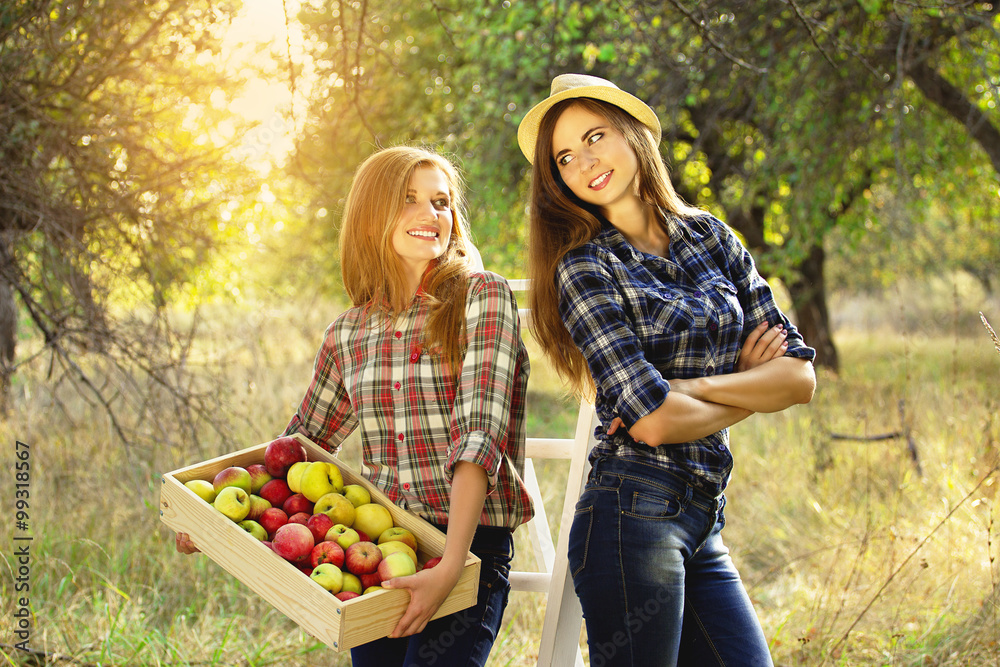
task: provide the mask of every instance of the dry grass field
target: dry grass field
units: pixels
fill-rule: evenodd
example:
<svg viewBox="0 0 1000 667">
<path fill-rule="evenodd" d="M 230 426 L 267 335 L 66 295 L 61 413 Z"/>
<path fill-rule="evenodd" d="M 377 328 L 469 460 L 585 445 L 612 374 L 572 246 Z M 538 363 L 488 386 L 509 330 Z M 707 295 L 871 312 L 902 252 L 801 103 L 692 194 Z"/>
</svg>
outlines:
<svg viewBox="0 0 1000 667">
<path fill-rule="evenodd" d="M 1000 665 L 996 509 L 1000 390 L 1000 356 L 973 313 L 962 313 L 962 328 L 945 325 L 908 328 L 854 320 L 837 331 L 843 366 L 839 375 L 821 372 L 814 402 L 774 415 L 757 415 L 732 430 L 737 465 L 729 493 L 727 540 L 760 615 L 778 665 Z M 159 473 L 268 440 L 284 426 L 310 376 L 312 358 L 332 309 L 324 306 L 307 314 L 289 309 L 208 312 L 190 368 L 202 369 L 220 409 L 188 423 L 175 417 L 174 402 L 159 393 L 118 395 L 115 405 L 129 415 L 130 445 L 122 445 L 102 408 L 81 398 L 68 381 L 55 382 L 42 362 L 17 376 L 11 412 L 0 423 L 3 469 L 0 497 L 0 664 L 282 666 L 349 665 L 349 658 L 325 648 L 204 556 L 181 556 L 174 551 L 173 536 L 158 520 Z M 30 601 L 34 663 L 13 649 L 19 565 L 15 556 L 15 441 L 30 444 Z M 490 665 L 534 666 L 545 601 L 539 594 L 514 593 Z M 536 352 L 533 357 L 529 433 L 568 437 L 575 423 L 575 402 L 565 397 Z M 545 461 L 537 468 L 552 520 L 557 519 L 568 464 Z M 519 531 L 516 569 L 534 569 L 527 538 Z M 109 387 L 121 381 L 108 373 Z"/>
</svg>

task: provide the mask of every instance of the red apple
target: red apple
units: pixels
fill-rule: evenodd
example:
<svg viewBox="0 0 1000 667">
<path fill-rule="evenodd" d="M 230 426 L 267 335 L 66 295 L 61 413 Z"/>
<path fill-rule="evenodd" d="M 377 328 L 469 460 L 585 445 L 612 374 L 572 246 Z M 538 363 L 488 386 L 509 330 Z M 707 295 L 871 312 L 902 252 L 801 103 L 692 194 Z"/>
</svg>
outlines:
<svg viewBox="0 0 1000 667">
<path fill-rule="evenodd" d="M 376 587 L 380 586 L 382 579 L 377 570 L 376 571 L 368 574 L 357 575 L 361 582 L 363 591 L 372 587 Z"/>
<path fill-rule="evenodd" d="M 289 516 L 303 511 L 311 516 L 314 504 L 301 494 L 293 494 L 281 506 Z"/>
<path fill-rule="evenodd" d="M 440 562 L 442 558 L 441 556 L 437 556 L 430 559 L 423 564 L 423 569 L 429 569 L 434 567 Z"/>
<path fill-rule="evenodd" d="M 349 600 L 361 596 L 357 593 L 352 591 L 341 591 L 335 595 L 338 599 L 345 602 Z"/>
<path fill-rule="evenodd" d="M 345 555 L 344 551 L 336 542 L 323 540 L 316 543 L 311 552 L 310 557 L 310 562 L 314 567 L 319 564 L 325 562 L 333 563 L 339 567 L 343 567 L 345 560 Z"/>
<path fill-rule="evenodd" d="M 213 484 L 215 490 L 217 494 L 224 488 L 232 486 L 243 489 L 249 495 L 251 492 L 252 487 L 250 475 L 244 467 L 233 466 L 222 470 L 214 477 Z"/>
<path fill-rule="evenodd" d="M 282 507 L 286 500 L 293 494 L 284 479 L 272 479 L 261 487 L 258 495 L 271 503 L 273 507 Z"/>
<path fill-rule="evenodd" d="M 310 528 L 317 543 L 323 541 L 327 532 L 333 527 L 334 523 L 332 519 L 327 514 L 313 514 L 307 521 L 306 525 Z"/>
<path fill-rule="evenodd" d="M 355 531 L 358 535 L 360 541 L 373 542 L 376 540 L 372 540 L 369 535 L 360 529 L 354 528 Z"/>
<path fill-rule="evenodd" d="M 267 532 L 269 536 L 273 537 L 277 530 L 288 522 L 288 516 L 281 508 L 272 507 L 264 511 L 258 521 Z"/>
<path fill-rule="evenodd" d="M 273 478 L 267 471 L 263 464 L 257 463 L 246 466 L 246 469 L 250 476 L 251 480 L 251 494 L 259 494 L 259 492 L 264 485 Z"/>
<path fill-rule="evenodd" d="M 375 572 L 378 568 L 380 563 L 383 559 L 382 553 L 374 543 L 368 541 L 363 542 L 357 542 L 349 546 L 345 553 L 345 566 L 349 572 L 359 576 Z"/>
<path fill-rule="evenodd" d="M 306 526 L 311 515 L 305 512 L 298 512 L 291 515 L 288 520 L 289 523 L 297 523 Z"/>
<path fill-rule="evenodd" d="M 250 495 L 249 499 L 250 505 L 249 513 L 246 518 L 258 522 L 264 511 L 273 507 L 271 503 L 257 495 Z"/>
<path fill-rule="evenodd" d="M 294 563 L 307 563 L 314 544 L 312 534 L 306 526 L 296 523 L 288 523 L 277 530 L 272 541 L 273 549 L 282 557 Z"/>
<path fill-rule="evenodd" d="M 378 565 L 378 572 L 384 582 L 394 578 L 412 575 L 416 573 L 416 566 L 414 561 L 404 552 L 398 551 L 389 554 L 384 557 Z"/>
<path fill-rule="evenodd" d="M 267 445 L 264 456 L 264 465 L 267 471 L 272 477 L 285 478 L 289 467 L 293 464 L 300 461 L 306 461 L 306 450 L 296 438 L 289 436 L 283 436 L 274 440 Z"/>
</svg>

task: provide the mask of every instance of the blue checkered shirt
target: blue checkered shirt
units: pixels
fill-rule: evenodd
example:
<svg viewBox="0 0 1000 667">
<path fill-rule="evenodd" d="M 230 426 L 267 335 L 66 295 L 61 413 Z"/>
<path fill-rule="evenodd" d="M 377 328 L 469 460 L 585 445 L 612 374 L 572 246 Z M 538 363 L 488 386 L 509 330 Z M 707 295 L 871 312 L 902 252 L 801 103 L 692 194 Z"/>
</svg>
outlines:
<svg viewBox="0 0 1000 667">
<path fill-rule="evenodd" d="M 707 214 L 699 217 L 682 219 L 666 216 L 670 243 L 667 258 L 639 252 L 608 222 L 595 239 L 567 253 L 559 264 L 556 277 L 562 319 L 588 362 L 597 389 L 595 406 L 602 425 L 596 431 L 598 442 L 591 454 L 591 461 L 605 455 L 654 463 L 683 476 L 710 494 L 720 495 L 728 483 L 733 462 L 727 429 L 689 443 L 651 447 L 632 439 L 622 428 L 609 438 L 605 431 L 615 417 L 620 417 L 628 428 L 662 404 L 670 390 L 669 378 L 686 379 L 734 372 L 739 352 L 749 333 L 761 322 L 782 323 L 787 331 L 787 356 L 814 360 L 815 354 L 776 304 L 769 285 L 758 273 L 750 254 L 727 225 Z"/>
</svg>

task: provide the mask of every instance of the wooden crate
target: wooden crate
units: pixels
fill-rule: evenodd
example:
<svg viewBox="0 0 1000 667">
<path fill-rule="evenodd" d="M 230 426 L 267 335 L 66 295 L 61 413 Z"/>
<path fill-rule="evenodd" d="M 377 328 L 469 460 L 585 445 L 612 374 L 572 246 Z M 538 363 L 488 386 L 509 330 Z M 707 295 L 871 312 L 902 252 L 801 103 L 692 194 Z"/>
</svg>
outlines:
<svg viewBox="0 0 1000 667">
<path fill-rule="evenodd" d="M 188 533 L 201 551 L 299 625 L 310 634 L 338 652 L 387 636 L 393 630 L 409 602 L 409 591 L 387 589 L 342 602 L 205 502 L 183 484 L 191 479 L 213 480 L 218 472 L 228 467 L 262 463 L 268 442 L 163 474 L 160 505 L 161 521 L 175 531 Z M 300 435 L 296 435 L 307 451 L 308 460 L 327 460 L 340 467 L 345 484 L 360 484 L 370 492 L 373 501 L 388 507 L 395 524 L 411 530 L 418 541 L 420 562 L 443 554 L 446 536 L 427 521 L 398 507 L 369 482 L 327 451 Z M 472 606 L 476 602 L 481 560 L 470 552 L 457 585 L 439 609 L 435 618 Z"/>
</svg>

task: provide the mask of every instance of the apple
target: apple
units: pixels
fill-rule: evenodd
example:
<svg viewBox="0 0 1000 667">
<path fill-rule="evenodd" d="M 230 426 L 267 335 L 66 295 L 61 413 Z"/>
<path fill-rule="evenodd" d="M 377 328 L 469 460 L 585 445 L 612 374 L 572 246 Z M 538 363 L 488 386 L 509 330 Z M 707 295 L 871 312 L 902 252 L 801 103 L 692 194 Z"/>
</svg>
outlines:
<svg viewBox="0 0 1000 667">
<path fill-rule="evenodd" d="M 302 473 L 299 483 L 301 493 L 314 503 L 321 497 L 330 493 L 340 493 L 344 486 L 341 472 L 335 464 L 325 461 L 314 461 L 309 463 Z"/>
<path fill-rule="evenodd" d="M 335 594 L 340 592 L 343 584 L 344 577 L 342 572 L 339 567 L 331 563 L 321 563 L 312 569 L 310 578 L 325 589 L 330 591 Z"/>
<path fill-rule="evenodd" d="M 288 470 L 295 462 L 307 461 L 306 450 L 296 438 L 289 436 L 283 436 L 272 441 L 267 445 L 264 455 L 264 465 L 267 471 L 272 477 L 279 478 L 286 477 Z"/>
<path fill-rule="evenodd" d="M 337 542 L 345 551 L 352 545 L 360 541 L 358 534 L 354 529 L 343 524 L 335 524 L 328 532 L 323 539 Z"/>
<path fill-rule="evenodd" d="M 301 494 L 295 493 L 286 500 L 282 505 L 282 509 L 290 516 L 300 512 L 304 512 L 311 515 L 313 508 L 313 503 Z"/>
<path fill-rule="evenodd" d="M 247 465 L 245 470 L 250 474 L 251 484 L 251 494 L 258 494 L 263 485 L 274 478 L 267 472 L 265 465 L 258 463 Z"/>
<path fill-rule="evenodd" d="M 323 514 L 328 516 L 334 524 L 340 523 L 348 526 L 352 526 L 355 520 L 356 512 L 355 506 L 343 495 L 336 492 L 330 492 L 318 498 L 315 502 L 313 510 L 313 514 Z"/>
<path fill-rule="evenodd" d="M 285 478 L 288 485 L 293 493 L 301 493 L 301 488 L 300 482 L 304 471 L 308 468 L 309 463 L 304 461 L 300 461 L 292 465 L 289 469 Z"/>
<path fill-rule="evenodd" d="M 215 489 L 213 483 L 200 479 L 186 481 L 184 485 L 209 504 L 213 503 L 217 494 Z"/>
<path fill-rule="evenodd" d="M 273 537 L 277 530 L 288 522 L 288 516 L 282 509 L 274 507 L 264 511 L 258 521 L 267 532 L 268 535 Z"/>
<path fill-rule="evenodd" d="M 358 575 L 362 586 L 363 591 L 373 587 L 380 587 L 382 579 L 377 570 L 374 572 L 367 574 Z"/>
<path fill-rule="evenodd" d="M 415 565 L 418 561 L 416 552 L 403 542 L 397 541 L 388 541 L 377 545 L 379 549 L 385 557 L 392 553 L 402 552 L 412 559 Z"/>
<path fill-rule="evenodd" d="M 383 558 L 378 567 L 378 572 L 384 582 L 397 577 L 402 577 L 412 575 L 416 573 L 416 566 L 414 561 L 404 552 L 393 552 Z"/>
<path fill-rule="evenodd" d="M 288 561 L 301 563 L 307 562 L 315 543 L 312 534 L 306 526 L 296 523 L 289 523 L 278 528 L 272 540 L 272 545 L 275 552 Z"/>
<path fill-rule="evenodd" d="M 357 594 L 361 593 L 363 589 L 360 579 L 357 575 L 349 572 L 343 572 L 343 581 L 341 591 L 353 592 Z"/>
<path fill-rule="evenodd" d="M 219 511 L 233 521 L 237 523 L 244 520 L 249 512 L 250 508 L 250 494 L 240 487 L 232 486 L 228 486 L 219 491 L 213 505 Z"/>
<path fill-rule="evenodd" d="M 252 487 L 250 475 L 244 467 L 232 466 L 221 471 L 215 476 L 213 484 L 215 490 L 217 494 L 223 489 L 227 487 L 237 487 L 242 489 L 249 495 Z"/>
<path fill-rule="evenodd" d="M 308 521 L 311 515 L 305 512 L 298 512 L 288 517 L 288 523 L 298 523 L 302 525 L 307 526 Z"/>
<path fill-rule="evenodd" d="M 382 532 L 378 538 L 378 544 L 390 541 L 401 541 L 408 545 L 414 552 L 418 551 L 418 547 L 416 538 L 411 531 L 405 528 L 397 526 L 394 526 Z"/>
<path fill-rule="evenodd" d="M 432 568 L 438 564 L 439 564 L 442 559 L 442 556 L 436 556 L 426 561 L 423 566 L 423 569 L 428 569 Z"/>
<path fill-rule="evenodd" d="M 371 503 L 371 497 L 369 491 L 363 486 L 359 484 L 348 484 L 343 487 L 342 493 L 356 508 L 361 505 Z"/>
<path fill-rule="evenodd" d="M 284 503 L 293 493 L 288 486 L 286 480 L 275 478 L 265 483 L 258 493 L 259 496 L 270 502 L 272 506 L 280 508 Z"/>
<path fill-rule="evenodd" d="M 373 542 L 376 540 L 372 540 L 368 534 L 354 526 L 351 527 L 357 532 L 359 537 L 359 541 L 364 541 Z"/>
<path fill-rule="evenodd" d="M 268 536 L 267 531 L 256 521 L 248 519 L 240 522 L 238 525 L 244 530 L 249 533 L 255 538 L 260 541 L 266 541 Z"/>
<path fill-rule="evenodd" d="M 344 602 L 348 601 L 353 598 L 360 597 L 359 593 L 355 592 L 342 590 L 342 591 L 336 594 L 335 597 Z"/>
<path fill-rule="evenodd" d="M 273 507 L 271 503 L 257 495 L 251 494 L 249 499 L 250 501 L 250 509 L 246 518 L 258 522 L 264 511 Z"/>
<path fill-rule="evenodd" d="M 327 514 L 315 513 L 307 519 L 306 526 L 310 528 L 316 542 L 320 542 L 324 540 L 326 534 L 335 523 Z"/>
<path fill-rule="evenodd" d="M 383 559 L 383 554 L 376 545 L 370 542 L 356 542 L 348 547 L 345 552 L 345 566 L 348 571 L 353 574 L 358 575 L 370 574 L 378 569 L 380 563 Z"/>
<path fill-rule="evenodd" d="M 307 576 L 311 576 L 314 569 L 312 566 L 307 563 L 293 563 L 298 570 Z"/>
<path fill-rule="evenodd" d="M 387 508 L 377 503 L 367 503 L 356 508 L 354 523 L 351 525 L 358 530 L 363 531 L 368 535 L 376 539 L 386 530 L 394 525 L 391 514 Z"/>
<path fill-rule="evenodd" d="M 345 558 L 345 553 L 342 547 L 334 541 L 323 540 L 315 544 L 310 554 L 310 562 L 314 567 L 319 564 L 325 562 L 329 562 L 340 567 L 344 566 Z"/>
<path fill-rule="evenodd" d="M 368 587 L 363 591 L 363 595 L 375 593 L 384 590 L 380 584 L 376 586 L 372 586 Z"/>
</svg>

